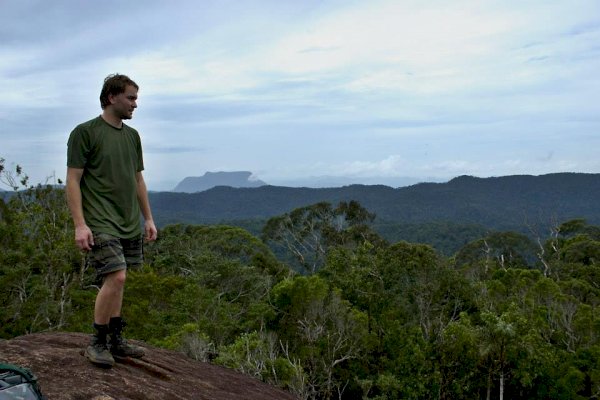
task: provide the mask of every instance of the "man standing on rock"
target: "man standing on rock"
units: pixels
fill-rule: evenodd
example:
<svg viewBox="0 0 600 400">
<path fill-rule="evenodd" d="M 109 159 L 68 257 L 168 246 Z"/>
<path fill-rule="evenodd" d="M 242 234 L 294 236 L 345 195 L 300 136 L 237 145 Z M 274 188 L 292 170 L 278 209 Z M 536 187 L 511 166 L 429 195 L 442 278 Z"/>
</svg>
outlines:
<svg viewBox="0 0 600 400">
<path fill-rule="evenodd" d="M 102 279 L 102 285 L 96 297 L 94 313 L 94 325 L 95 332 L 84 354 L 94 364 L 108 368 L 114 365 L 114 358 L 125 357 L 143 357 L 144 350 L 127 342 L 121 335 L 125 324 L 121 316 L 122 301 L 127 268 L 141 265 L 143 261 L 143 241 L 154 241 L 157 236 L 157 230 L 153 221 L 145 182 L 142 173 L 144 169 L 141 142 L 138 132 L 122 122 L 131 118 L 137 104 L 138 85 L 125 75 L 113 74 L 105 79 L 100 96 L 102 115 L 79 125 L 71 132 L 68 143 L 66 191 L 68 205 L 74 222 L 76 244 L 82 250 L 87 252 L 88 262 L 95 266 L 98 277 Z M 144 218 L 144 238 L 142 234 L 140 213 Z"/>
</svg>

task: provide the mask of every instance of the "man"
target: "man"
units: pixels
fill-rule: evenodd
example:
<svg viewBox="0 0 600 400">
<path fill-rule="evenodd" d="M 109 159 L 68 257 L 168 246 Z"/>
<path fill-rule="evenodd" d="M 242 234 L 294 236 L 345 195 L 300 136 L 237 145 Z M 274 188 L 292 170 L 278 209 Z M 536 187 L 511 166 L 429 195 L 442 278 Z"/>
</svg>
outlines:
<svg viewBox="0 0 600 400">
<path fill-rule="evenodd" d="M 113 74 L 105 79 L 100 96 L 102 111 L 100 116 L 79 125 L 71 132 L 68 143 L 66 190 L 67 200 L 75 228 L 75 240 L 78 247 L 87 253 L 88 260 L 95 268 L 102 285 L 96 297 L 94 313 L 94 334 L 90 344 L 85 351 L 85 356 L 96 365 L 109 368 L 113 366 L 115 357 L 143 357 L 143 349 L 128 343 L 121 335 L 125 324 L 121 316 L 124 287 L 127 267 L 140 266 L 143 260 L 142 240 L 153 241 L 157 236 L 157 230 L 153 221 L 145 183 L 142 173 L 144 169 L 141 142 L 137 131 L 122 122 L 131 118 L 137 104 L 138 85 L 125 75 Z M 144 237 L 142 237 L 140 211 L 144 218 Z"/>
</svg>

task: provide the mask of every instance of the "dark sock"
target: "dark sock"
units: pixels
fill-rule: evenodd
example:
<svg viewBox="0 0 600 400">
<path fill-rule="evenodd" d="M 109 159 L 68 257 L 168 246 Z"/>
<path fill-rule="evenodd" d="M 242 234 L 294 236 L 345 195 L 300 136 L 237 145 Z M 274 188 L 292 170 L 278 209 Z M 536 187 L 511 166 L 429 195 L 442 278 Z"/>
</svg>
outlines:
<svg viewBox="0 0 600 400">
<path fill-rule="evenodd" d="M 98 341 L 102 343 L 106 343 L 106 338 L 110 331 L 109 325 L 103 324 L 98 324 L 94 323 L 93 326 L 96 332 L 94 336 L 96 337 Z"/>
</svg>

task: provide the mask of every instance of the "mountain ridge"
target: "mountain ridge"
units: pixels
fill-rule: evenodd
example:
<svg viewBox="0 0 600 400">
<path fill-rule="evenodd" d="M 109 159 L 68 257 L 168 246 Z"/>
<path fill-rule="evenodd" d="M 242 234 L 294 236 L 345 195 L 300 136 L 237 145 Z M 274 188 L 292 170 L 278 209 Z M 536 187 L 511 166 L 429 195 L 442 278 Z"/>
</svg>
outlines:
<svg viewBox="0 0 600 400">
<path fill-rule="evenodd" d="M 356 200 L 381 220 L 408 223 L 424 223 L 434 221 L 459 221 L 465 223 L 475 223 L 496 228 L 510 229 L 517 225 L 551 219 L 562 220 L 576 218 L 587 218 L 590 223 L 600 223 L 600 174 L 562 172 L 542 175 L 514 175 L 499 177 L 481 178 L 465 175 L 454 178 L 445 183 L 421 183 L 396 189 L 382 185 L 352 185 L 335 188 L 295 188 L 267 185 L 255 188 L 235 188 L 219 186 L 205 191 L 191 194 L 182 193 L 154 192 L 150 194 L 153 210 L 159 225 L 167 223 L 207 223 L 243 219 L 265 219 L 288 212 L 294 209 L 324 201 L 336 204 L 342 201 Z"/>
</svg>

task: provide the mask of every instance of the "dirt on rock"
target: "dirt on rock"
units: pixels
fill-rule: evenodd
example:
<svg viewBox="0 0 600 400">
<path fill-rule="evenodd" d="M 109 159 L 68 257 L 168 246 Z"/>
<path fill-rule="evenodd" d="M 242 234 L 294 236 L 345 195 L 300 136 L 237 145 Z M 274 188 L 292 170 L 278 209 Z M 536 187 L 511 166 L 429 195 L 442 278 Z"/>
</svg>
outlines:
<svg viewBox="0 0 600 400">
<path fill-rule="evenodd" d="M 198 399 L 203 400 L 292 400 L 297 399 L 292 394 L 235 371 L 211 364 L 193 360 L 180 353 L 153 347 L 137 341 L 130 342 L 144 347 L 147 354 L 141 359 L 128 359 L 118 362 L 112 369 L 104 369 L 93 366 L 83 355 L 82 349 L 89 343 L 89 335 L 81 333 L 36 333 L 0 342 L 0 361 L 28 368 L 38 377 L 38 382 L 45 396 L 50 400 L 119 400 L 123 399 L 140 400 Z"/>
</svg>

